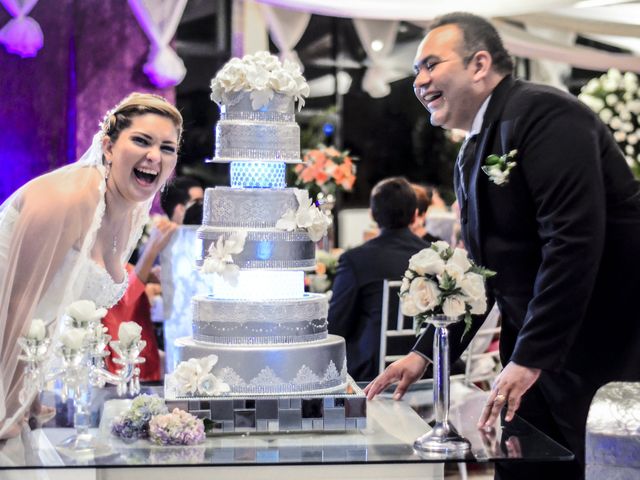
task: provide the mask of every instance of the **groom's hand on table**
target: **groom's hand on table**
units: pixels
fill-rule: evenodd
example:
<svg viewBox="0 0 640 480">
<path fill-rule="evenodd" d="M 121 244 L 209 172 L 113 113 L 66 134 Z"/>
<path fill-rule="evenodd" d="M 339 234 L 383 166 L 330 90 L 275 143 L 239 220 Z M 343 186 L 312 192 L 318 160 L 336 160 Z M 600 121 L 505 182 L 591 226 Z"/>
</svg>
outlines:
<svg viewBox="0 0 640 480">
<path fill-rule="evenodd" d="M 414 352 L 410 352 L 409 354 L 393 363 L 386 368 L 383 373 L 374 379 L 364 390 L 368 400 L 372 400 L 377 395 L 385 390 L 391 384 L 398 382 L 397 387 L 393 395 L 393 400 L 400 400 L 406 392 L 410 385 L 422 377 L 429 363 L 427 359 Z"/>
<path fill-rule="evenodd" d="M 540 369 L 525 367 L 510 361 L 497 377 L 478 422 L 478 428 L 486 429 L 492 428 L 502 409 L 506 404 L 507 410 L 505 417 L 505 421 L 510 422 L 520 405 L 522 397 L 529 388 L 536 382 L 540 375 Z"/>
</svg>

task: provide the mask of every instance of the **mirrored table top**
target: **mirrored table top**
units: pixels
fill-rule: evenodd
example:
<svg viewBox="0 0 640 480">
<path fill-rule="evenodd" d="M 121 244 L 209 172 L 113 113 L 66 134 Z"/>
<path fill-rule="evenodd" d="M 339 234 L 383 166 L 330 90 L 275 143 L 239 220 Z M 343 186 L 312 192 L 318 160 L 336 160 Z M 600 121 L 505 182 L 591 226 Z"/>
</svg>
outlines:
<svg viewBox="0 0 640 480">
<path fill-rule="evenodd" d="M 126 408 L 130 400 L 117 398 L 114 388 L 96 390 L 92 404 L 96 427 L 91 431 L 108 448 L 103 456 L 67 456 L 55 447 L 74 433 L 71 423 L 72 403 L 58 404 L 56 418 L 33 430 L 25 428 L 20 437 L 0 442 L 0 469 L 64 468 L 69 467 L 145 467 L 167 465 L 200 466 L 277 465 L 394 464 L 455 462 L 530 461 L 565 461 L 574 458 L 570 452 L 518 417 L 503 426 L 498 422 L 492 431 L 482 431 L 475 427 L 487 393 L 454 381 L 451 388 L 451 406 L 449 418 L 458 431 L 471 442 L 471 448 L 464 458 L 446 458 L 442 456 L 428 456 L 413 449 L 413 440 L 430 430 L 428 423 L 433 417 L 433 394 L 430 382 L 416 386 L 410 390 L 402 401 L 393 401 L 389 392 L 367 403 L 367 429 L 345 433 L 317 432 L 231 434 L 208 437 L 202 445 L 185 447 L 159 447 L 144 439 L 127 444 L 110 434 L 110 419 Z M 162 386 L 145 386 L 142 393 L 162 393 Z M 53 399 L 44 397 L 44 403 L 53 404 Z"/>
</svg>

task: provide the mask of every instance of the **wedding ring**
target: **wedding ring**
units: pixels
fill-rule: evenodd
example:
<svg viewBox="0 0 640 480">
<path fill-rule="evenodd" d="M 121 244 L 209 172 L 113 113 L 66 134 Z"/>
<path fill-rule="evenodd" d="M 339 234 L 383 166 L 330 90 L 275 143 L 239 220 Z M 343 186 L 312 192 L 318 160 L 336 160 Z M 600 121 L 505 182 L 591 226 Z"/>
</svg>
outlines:
<svg viewBox="0 0 640 480">
<path fill-rule="evenodd" d="M 506 396 L 503 394 L 497 394 L 494 400 L 494 403 L 498 402 L 500 403 L 504 403 L 506 400 Z"/>
</svg>

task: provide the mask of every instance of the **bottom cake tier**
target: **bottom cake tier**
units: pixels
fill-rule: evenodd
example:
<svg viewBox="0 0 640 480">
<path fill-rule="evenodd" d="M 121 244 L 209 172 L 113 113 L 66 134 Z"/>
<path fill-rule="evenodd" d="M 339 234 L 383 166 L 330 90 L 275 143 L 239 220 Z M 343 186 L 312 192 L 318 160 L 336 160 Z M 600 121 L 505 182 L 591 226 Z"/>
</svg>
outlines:
<svg viewBox="0 0 640 480">
<path fill-rule="evenodd" d="M 219 358 L 212 371 L 216 377 L 230 386 L 232 395 L 260 395 L 310 393 L 329 393 L 344 390 L 347 384 L 347 368 L 345 343 L 344 338 L 329 334 L 325 339 L 310 342 L 290 344 L 244 345 L 228 345 L 200 342 L 190 337 L 182 337 L 175 341 L 176 360 L 178 363 L 193 358 L 200 358 L 210 355 L 215 355 Z"/>
</svg>

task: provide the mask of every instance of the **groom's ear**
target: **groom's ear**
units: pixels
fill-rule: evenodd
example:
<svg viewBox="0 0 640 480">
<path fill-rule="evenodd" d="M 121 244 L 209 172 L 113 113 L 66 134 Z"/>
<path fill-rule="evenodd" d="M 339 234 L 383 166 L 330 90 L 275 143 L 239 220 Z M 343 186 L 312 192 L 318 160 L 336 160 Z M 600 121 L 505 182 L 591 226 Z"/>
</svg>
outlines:
<svg viewBox="0 0 640 480">
<path fill-rule="evenodd" d="M 476 80 L 480 80 L 487 76 L 490 72 L 492 68 L 493 64 L 491 55 L 488 51 L 484 50 L 480 50 L 474 54 L 473 58 L 469 61 L 470 65 L 469 65 L 472 70 L 474 79 Z"/>
</svg>

